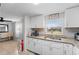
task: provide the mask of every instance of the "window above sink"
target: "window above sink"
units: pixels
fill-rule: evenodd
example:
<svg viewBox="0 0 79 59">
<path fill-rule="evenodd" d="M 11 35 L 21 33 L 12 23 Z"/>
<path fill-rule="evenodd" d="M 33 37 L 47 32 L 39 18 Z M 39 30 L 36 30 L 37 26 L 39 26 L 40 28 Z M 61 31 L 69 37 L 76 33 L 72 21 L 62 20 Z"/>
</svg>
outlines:
<svg viewBox="0 0 79 59">
<path fill-rule="evenodd" d="M 62 31 L 64 24 L 64 13 L 54 13 L 56 14 L 51 14 L 46 16 L 46 25 L 48 34 L 57 35 L 63 35 L 63 31 Z"/>
</svg>

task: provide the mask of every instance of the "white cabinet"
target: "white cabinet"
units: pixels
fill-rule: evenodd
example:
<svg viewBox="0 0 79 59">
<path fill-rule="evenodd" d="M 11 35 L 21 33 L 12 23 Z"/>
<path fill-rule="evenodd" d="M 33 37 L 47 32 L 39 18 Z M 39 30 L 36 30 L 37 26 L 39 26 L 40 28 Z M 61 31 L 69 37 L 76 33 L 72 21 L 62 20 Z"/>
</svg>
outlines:
<svg viewBox="0 0 79 59">
<path fill-rule="evenodd" d="M 28 41 L 28 49 L 36 53 L 43 55 L 68 55 L 79 54 L 79 49 L 75 47 L 71 44 L 69 44 L 57 42 L 51 41 L 53 42 L 44 40 L 39 39 L 29 38 Z"/>
<path fill-rule="evenodd" d="M 26 50 L 27 49 L 29 48 L 29 38 L 27 36 L 25 40 L 24 39 L 25 46 L 24 44 Z"/>
<path fill-rule="evenodd" d="M 39 49 L 37 47 L 38 43 L 37 45 L 38 40 L 33 38 L 32 40 L 33 44 L 32 46 L 33 46 L 31 50 L 36 53 L 37 53 L 37 49 Z"/>
<path fill-rule="evenodd" d="M 42 54 L 45 55 L 49 55 L 50 54 L 50 50 L 49 52 L 50 48 L 49 50 L 50 43 L 51 42 L 42 40 Z"/>
<path fill-rule="evenodd" d="M 73 53 L 73 46 L 70 44 L 64 44 L 64 55 L 72 55 Z"/>
<path fill-rule="evenodd" d="M 44 16 L 42 15 L 38 15 L 40 16 L 32 16 L 31 19 L 31 28 L 44 28 L 45 24 L 44 21 L 45 23 L 44 18 Z"/>
<path fill-rule="evenodd" d="M 79 27 L 79 7 L 74 7 L 76 8 L 67 9 L 65 12 L 65 27 Z"/>
<path fill-rule="evenodd" d="M 36 39 L 34 40 L 36 44 L 35 47 L 35 52 L 39 54 L 42 54 L 42 40 Z"/>
<path fill-rule="evenodd" d="M 32 38 L 29 39 L 29 44 L 28 49 L 32 51 L 35 51 L 35 46 L 34 39 Z"/>
<path fill-rule="evenodd" d="M 73 55 L 79 55 L 79 47 L 78 49 L 75 45 L 73 48 Z"/>
<path fill-rule="evenodd" d="M 63 55 L 63 43 L 55 42 L 51 42 L 50 50 L 50 54 L 55 55 Z"/>
<path fill-rule="evenodd" d="M 31 17 L 31 21 L 30 24 L 31 24 L 30 28 L 36 28 L 37 27 L 36 22 L 37 24 L 37 19 L 36 21 L 35 17 Z"/>
<path fill-rule="evenodd" d="M 53 42 L 47 41 L 42 42 L 44 43 L 42 47 L 44 47 L 42 49 L 44 50 L 42 51 L 44 56 L 45 55 L 63 55 L 63 43 Z"/>
<path fill-rule="evenodd" d="M 32 38 L 29 38 L 29 39 L 28 43 L 29 41 L 28 45 L 28 49 L 36 53 L 41 54 L 42 54 L 42 47 L 41 40 Z"/>
</svg>

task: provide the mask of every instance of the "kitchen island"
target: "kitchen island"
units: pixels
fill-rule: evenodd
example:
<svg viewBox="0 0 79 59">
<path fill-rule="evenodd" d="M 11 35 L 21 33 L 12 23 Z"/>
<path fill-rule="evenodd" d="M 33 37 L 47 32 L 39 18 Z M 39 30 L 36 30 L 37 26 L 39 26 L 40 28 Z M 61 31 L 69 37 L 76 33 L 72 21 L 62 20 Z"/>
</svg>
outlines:
<svg viewBox="0 0 79 59">
<path fill-rule="evenodd" d="M 39 54 L 44 55 L 72 55 L 79 54 L 79 41 L 74 40 L 76 39 L 65 37 L 61 37 L 63 38 L 58 39 L 54 37 L 53 39 L 49 38 L 45 38 L 44 36 L 36 36 L 38 37 L 32 36 L 27 36 L 26 42 L 27 44 L 26 43 L 27 47 L 26 46 L 27 49 Z"/>
</svg>

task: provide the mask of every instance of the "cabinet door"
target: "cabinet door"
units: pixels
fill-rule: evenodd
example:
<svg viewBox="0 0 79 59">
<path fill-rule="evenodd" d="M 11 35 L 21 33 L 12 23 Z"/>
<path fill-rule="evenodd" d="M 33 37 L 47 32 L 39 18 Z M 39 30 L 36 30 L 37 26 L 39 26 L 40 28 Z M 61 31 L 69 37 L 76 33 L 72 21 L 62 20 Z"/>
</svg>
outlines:
<svg viewBox="0 0 79 59">
<path fill-rule="evenodd" d="M 50 50 L 50 54 L 55 55 L 63 55 L 63 43 L 53 42 L 51 42 Z"/>
<path fill-rule="evenodd" d="M 49 55 L 50 53 L 49 49 L 50 43 L 50 41 L 46 41 L 42 40 L 41 44 L 42 42 L 42 54 L 45 55 Z"/>
<path fill-rule="evenodd" d="M 31 39 L 30 37 L 29 42 L 29 47 L 28 45 L 29 50 L 34 51 L 35 49 L 35 44 L 32 37 Z"/>
<path fill-rule="evenodd" d="M 42 54 L 45 55 L 50 55 L 49 46 L 47 46 L 43 45 L 43 47 Z"/>
<path fill-rule="evenodd" d="M 35 49 L 37 53 L 42 54 L 42 41 L 44 40 L 35 39 L 37 40 L 36 43 Z"/>
<path fill-rule="evenodd" d="M 44 55 L 63 55 L 63 43 L 54 42 L 50 42 L 48 41 L 44 43 L 43 46 L 43 51 L 42 51 Z"/>
<path fill-rule="evenodd" d="M 40 16 L 35 16 L 31 17 L 31 28 L 43 28 L 44 26 L 44 16 L 42 15 L 38 15 Z"/>
<path fill-rule="evenodd" d="M 37 27 L 39 28 L 43 28 L 44 26 L 44 16 L 42 15 L 38 16 L 37 17 Z"/>
<path fill-rule="evenodd" d="M 33 39 L 34 45 L 34 51 L 32 52 L 35 52 L 39 54 L 39 50 L 38 43 L 39 45 L 38 40 L 39 39 Z"/>
<path fill-rule="evenodd" d="M 66 26 L 67 27 L 79 27 L 79 7 L 74 7 L 76 8 L 73 8 L 66 10 L 65 14 Z"/>
<path fill-rule="evenodd" d="M 29 46 L 29 39 L 31 38 L 26 37 L 25 41 L 24 39 L 25 47 L 27 50 Z"/>
<path fill-rule="evenodd" d="M 75 45 L 73 48 L 73 55 L 79 55 L 79 47 L 78 49 Z"/>
<path fill-rule="evenodd" d="M 35 17 L 31 17 L 31 21 L 30 25 L 31 23 L 31 28 L 35 28 L 36 26 L 35 27 L 36 23 L 36 18 Z"/>
<path fill-rule="evenodd" d="M 64 54 L 67 55 L 72 55 L 73 53 L 73 46 L 70 44 L 64 44 Z"/>
</svg>

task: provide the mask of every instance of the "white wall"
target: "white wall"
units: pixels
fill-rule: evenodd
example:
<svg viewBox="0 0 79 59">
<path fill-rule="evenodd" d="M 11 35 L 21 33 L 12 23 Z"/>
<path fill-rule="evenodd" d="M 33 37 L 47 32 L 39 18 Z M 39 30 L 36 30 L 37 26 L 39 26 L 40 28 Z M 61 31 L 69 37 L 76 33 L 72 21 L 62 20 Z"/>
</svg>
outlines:
<svg viewBox="0 0 79 59">
<path fill-rule="evenodd" d="M 26 45 L 26 40 L 29 40 L 25 37 L 29 35 L 28 34 L 30 31 L 30 24 L 31 26 L 30 21 L 30 17 L 29 16 L 25 16 L 24 18 L 24 22 L 23 26 L 24 30 L 23 29 L 24 34 L 23 32 L 24 40 L 25 45 L 24 43 L 25 48 L 25 50 L 27 46 Z"/>
<path fill-rule="evenodd" d="M 68 37 L 74 38 L 74 34 L 78 32 L 79 32 L 79 28 L 70 28 L 62 30 L 64 31 L 64 35 Z"/>
</svg>

